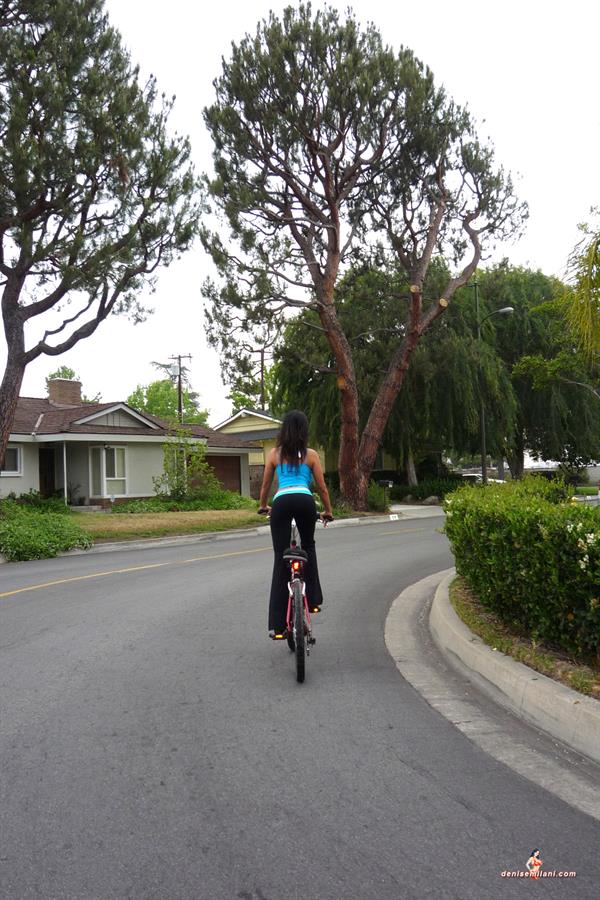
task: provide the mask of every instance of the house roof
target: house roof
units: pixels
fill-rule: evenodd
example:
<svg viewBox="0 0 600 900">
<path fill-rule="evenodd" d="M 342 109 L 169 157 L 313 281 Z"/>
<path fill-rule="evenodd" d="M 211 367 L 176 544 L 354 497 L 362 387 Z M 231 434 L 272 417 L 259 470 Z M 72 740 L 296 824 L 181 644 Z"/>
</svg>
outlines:
<svg viewBox="0 0 600 900">
<path fill-rule="evenodd" d="M 260 409 L 243 408 L 226 420 L 213 427 L 217 431 L 240 418 L 248 416 L 252 416 L 263 419 L 273 423 L 279 427 L 281 424 L 281 420 L 274 416 L 271 412 Z"/>
<path fill-rule="evenodd" d="M 43 398 L 20 397 L 11 430 L 12 435 L 24 434 L 50 437 L 57 434 L 122 435 L 129 434 L 139 436 L 146 435 L 154 437 L 169 433 L 170 428 L 168 422 L 148 413 L 139 413 L 123 402 L 101 403 L 88 403 L 77 406 L 58 406 Z M 191 425 L 190 428 L 193 436 L 205 438 L 207 442 L 207 449 L 230 448 L 251 449 L 259 446 L 232 434 L 226 435 L 217 433 L 207 426 Z M 138 420 L 139 424 L 135 426 L 108 426 L 95 423 L 94 418 L 115 409 L 127 412 Z"/>
</svg>

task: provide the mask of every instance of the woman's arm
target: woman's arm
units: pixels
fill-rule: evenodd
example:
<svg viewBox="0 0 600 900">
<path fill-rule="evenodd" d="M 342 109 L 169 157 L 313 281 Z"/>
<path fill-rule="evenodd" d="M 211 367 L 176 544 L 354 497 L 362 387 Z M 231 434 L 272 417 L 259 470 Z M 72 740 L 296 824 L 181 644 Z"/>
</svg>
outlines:
<svg viewBox="0 0 600 900">
<path fill-rule="evenodd" d="M 313 450 L 308 450 L 309 458 L 308 463 L 312 470 L 314 480 L 319 494 L 324 506 L 324 515 L 333 517 L 330 499 L 321 464 L 320 458 L 317 452 Z"/>
<path fill-rule="evenodd" d="M 276 456 L 276 449 L 273 449 L 269 452 L 265 466 L 259 501 L 259 509 L 267 509 L 267 503 L 277 463 Z"/>
</svg>

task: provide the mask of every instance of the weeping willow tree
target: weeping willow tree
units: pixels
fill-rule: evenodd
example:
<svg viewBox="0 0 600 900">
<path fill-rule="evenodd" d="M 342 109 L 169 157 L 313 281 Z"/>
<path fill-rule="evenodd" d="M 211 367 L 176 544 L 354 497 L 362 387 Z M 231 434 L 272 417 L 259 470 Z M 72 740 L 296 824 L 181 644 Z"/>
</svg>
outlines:
<svg viewBox="0 0 600 900">
<path fill-rule="evenodd" d="M 598 355 L 600 351 L 600 229 L 587 224 L 579 225 L 582 236 L 569 259 L 568 272 L 573 287 L 567 296 L 567 321 L 584 354 L 591 358 Z M 600 217 L 600 209 L 595 209 L 595 214 Z"/>
<path fill-rule="evenodd" d="M 480 398 L 483 393 L 488 417 L 488 443 L 492 453 L 502 453 L 513 428 L 516 409 L 509 373 L 489 343 L 476 341 L 476 319 L 472 292 L 464 288 L 441 321 L 425 335 L 415 351 L 383 433 L 382 449 L 394 459 L 396 468 L 406 470 L 409 483 L 416 483 L 415 463 L 431 453 L 475 454 L 480 442 Z M 409 289 L 400 270 L 391 266 L 384 268 L 365 265 L 349 271 L 336 292 L 336 308 L 352 349 L 358 386 L 360 427 L 364 427 L 376 396 L 385 361 L 399 332 L 398 312 Z M 335 455 L 338 451 L 340 410 L 335 364 L 316 316 L 308 310 L 287 326 L 272 372 L 274 408 L 281 413 L 294 406 L 306 410 L 311 426 L 311 440 Z M 425 296 L 435 296 L 449 273 L 439 258 L 432 263 L 424 289 Z M 379 310 L 376 325 L 371 321 L 374 304 Z"/>
</svg>

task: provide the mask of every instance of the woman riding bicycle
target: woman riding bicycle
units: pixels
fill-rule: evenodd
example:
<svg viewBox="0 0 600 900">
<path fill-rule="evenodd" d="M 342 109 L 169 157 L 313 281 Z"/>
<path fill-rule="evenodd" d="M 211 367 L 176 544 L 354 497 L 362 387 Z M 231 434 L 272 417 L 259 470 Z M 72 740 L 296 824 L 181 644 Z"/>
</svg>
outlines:
<svg viewBox="0 0 600 900">
<path fill-rule="evenodd" d="M 283 557 L 284 550 L 289 546 L 291 521 L 295 520 L 300 536 L 302 548 L 308 556 L 305 572 L 306 593 L 311 608 L 316 611 L 321 607 L 323 601 L 318 572 L 314 536 L 317 514 L 315 502 L 310 488 L 313 478 L 324 507 L 322 517 L 325 522 L 333 519 L 330 500 L 319 457 L 315 450 L 308 448 L 308 420 L 303 412 L 294 410 L 287 414 L 283 420 L 275 448 L 271 450 L 267 458 L 260 496 L 260 513 L 269 513 L 267 503 L 275 471 L 278 477 L 278 489 L 270 509 L 270 524 L 274 551 L 274 564 L 269 607 L 269 626 L 272 638 L 284 637 L 288 596 L 288 573 Z"/>
</svg>

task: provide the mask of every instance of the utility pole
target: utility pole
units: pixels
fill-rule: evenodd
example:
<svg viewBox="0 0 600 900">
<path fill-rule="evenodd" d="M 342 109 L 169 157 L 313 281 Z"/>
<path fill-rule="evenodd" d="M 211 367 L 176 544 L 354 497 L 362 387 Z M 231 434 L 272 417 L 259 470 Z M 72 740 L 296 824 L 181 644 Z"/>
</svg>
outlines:
<svg viewBox="0 0 600 900">
<path fill-rule="evenodd" d="M 481 453 L 481 463 L 482 483 L 487 485 L 487 459 L 486 436 L 486 425 L 483 376 L 482 345 L 482 324 L 494 315 L 504 315 L 514 313 L 514 308 L 509 306 L 494 310 L 487 315 L 482 320 L 480 316 L 479 293 L 479 284 L 476 279 L 467 286 L 475 288 L 477 334 L 477 338 L 479 357 L 479 372 L 480 384 L 479 388 L 480 402 L 480 431 Z"/>
<path fill-rule="evenodd" d="M 476 279 L 472 284 L 475 289 L 477 329 L 477 336 L 480 361 L 480 432 L 481 454 L 481 463 L 482 483 L 487 485 L 487 459 L 486 436 L 485 405 L 483 391 L 483 377 L 481 358 L 481 328 L 479 298 L 479 284 Z"/>
<path fill-rule="evenodd" d="M 181 355 L 171 356 L 168 358 L 177 362 L 177 372 L 176 374 L 178 386 L 178 416 L 180 424 L 183 424 L 183 395 L 182 372 L 182 359 L 187 359 L 191 361 L 192 357 L 191 355 Z M 172 371 L 176 366 L 171 366 Z"/>
</svg>

